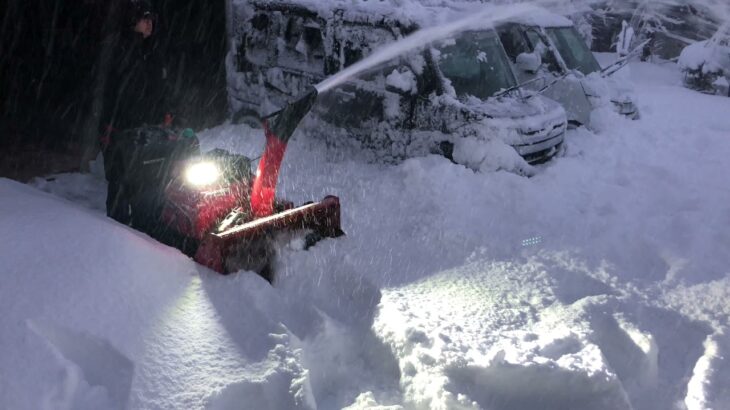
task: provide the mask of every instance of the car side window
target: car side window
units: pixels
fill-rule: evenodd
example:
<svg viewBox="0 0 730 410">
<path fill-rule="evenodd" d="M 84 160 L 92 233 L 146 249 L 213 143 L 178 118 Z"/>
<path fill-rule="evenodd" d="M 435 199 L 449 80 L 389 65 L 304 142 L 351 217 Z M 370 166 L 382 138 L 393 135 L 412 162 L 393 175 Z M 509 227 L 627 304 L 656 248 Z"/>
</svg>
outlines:
<svg viewBox="0 0 730 410">
<path fill-rule="evenodd" d="M 339 30 L 338 37 L 342 46 L 340 54 L 340 61 L 342 68 L 347 67 L 368 56 L 374 50 L 381 46 L 395 41 L 396 39 L 393 33 L 383 28 L 370 26 L 363 24 L 355 24 L 343 27 Z"/>
<path fill-rule="evenodd" d="M 547 44 L 543 41 L 541 36 L 533 28 L 528 28 L 525 33 L 531 44 L 531 52 L 533 52 L 540 47 L 543 51 L 541 55 L 543 63 L 547 65 L 548 70 L 555 73 L 562 72 L 562 70 L 555 57 L 554 51 L 550 50 Z"/>
<path fill-rule="evenodd" d="M 279 65 L 285 67 L 322 75 L 324 69 L 325 53 L 321 27 L 318 22 L 313 19 L 297 16 L 293 16 L 288 19 L 285 27 L 282 40 L 280 44 L 279 61 Z"/>
<path fill-rule="evenodd" d="M 500 39 L 502 43 L 506 53 L 512 62 L 515 63 L 518 55 L 532 52 L 531 48 L 522 35 L 522 31 L 519 26 L 512 24 L 501 27 L 498 31 Z"/>
<path fill-rule="evenodd" d="M 242 40 L 242 44 L 245 48 L 244 52 L 246 61 L 256 64 L 264 65 L 276 59 L 277 50 L 276 43 L 278 31 L 274 20 L 268 14 L 260 13 L 253 16 L 249 22 L 249 28 Z"/>
<path fill-rule="evenodd" d="M 363 58 L 363 51 L 361 45 L 355 43 L 349 40 L 347 40 L 344 45 L 343 50 L 343 67 L 347 67 L 359 61 Z"/>
</svg>

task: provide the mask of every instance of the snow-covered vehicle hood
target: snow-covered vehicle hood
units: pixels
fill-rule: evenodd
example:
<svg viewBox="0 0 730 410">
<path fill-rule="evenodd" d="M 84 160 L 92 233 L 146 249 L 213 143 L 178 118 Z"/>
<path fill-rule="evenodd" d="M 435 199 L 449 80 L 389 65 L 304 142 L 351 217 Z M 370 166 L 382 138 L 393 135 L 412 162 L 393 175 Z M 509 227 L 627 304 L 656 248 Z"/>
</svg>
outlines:
<svg viewBox="0 0 730 410">
<path fill-rule="evenodd" d="M 454 104 L 458 107 L 473 126 L 489 128 L 499 135 L 503 141 L 511 145 L 527 143 L 537 134 L 559 128 L 565 125 L 567 121 L 566 113 L 562 105 L 548 98 L 538 95 L 534 95 L 528 98 L 519 98 L 508 96 L 487 99 L 483 100 L 473 97 L 460 101 L 451 100 L 450 95 L 448 103 Z M 454 123 L 458 127 L 462 127 L 458 123 Z"/>
<path fill-rule="evenodd" d="M 493 141 L 498 141 L 505 146 L 510 146 L 528 163 L 539 163 L 553 156 L 562 144 L 567 126 L 567 116 L 563 107 L 555 101 L 540 95 L 534 95 L 529 98 L 517 98 L 513 97 L 493 98 L 483 101 L 472 99 L 466 102 L 464 108 L 473 114 L 482 117 L 472 123 L 469 128 L 475 129 L 476 134 Z M 477 150 L 476 146 L 461 143 L 457 145 L 457 151 L 461 151 L 460 157 L 468 164 L 474 152 L 463 152 Z M 497 155 L 492 160 L 496 163 L 511 163 L 507 159 L 513 155 Z M 513 164 L 513 168 L 520 169 L 519 164 Z M 492 149 L 499 152 L 498 148 L 492 145 Z"/>
<path fill-rule="evenodd" d="M 482 114 L 488 117 L 498 119 L 520 119 L 528 117 L 540 116 L 548 112 L 553 112 L 557 110 L 562 110 L 561 106 L 553 100 L 537 95 L 528 98 L 502 97 L 491 98 L 485 101 L 475 98 L 471 98 L 465 101 L 465 107 L 475 113 Z"/>
<path fill-rule="evenodd" d="M 476 113 L 482 114 L 493 122 L 508 129 L 514 129 L 521 135 L 528 135 L 546 128 L 551 128 L 557 124 L 563 124 L 566 120 L 565 109 L 559 104 L 551 99 L 538 95 L 528 98 L 493 98 L 476 104 L 472 101 L 467 102 L 466 107 Z"/>
</svg>

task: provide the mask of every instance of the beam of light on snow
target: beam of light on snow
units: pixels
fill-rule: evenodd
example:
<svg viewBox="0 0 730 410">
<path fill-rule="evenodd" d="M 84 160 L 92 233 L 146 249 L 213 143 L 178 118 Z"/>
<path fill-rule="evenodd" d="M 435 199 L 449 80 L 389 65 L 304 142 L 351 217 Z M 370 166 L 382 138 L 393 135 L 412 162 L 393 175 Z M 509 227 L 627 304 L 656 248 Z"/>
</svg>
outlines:
<svg viewBox="0 0 730 410">
<path fill-rule="evenodd" d="M 199 389 L 207 385 L 216 385 L 228 380 L 233 372 L 239 371 L 247 365 L 246 358 L 240 351 L 222 323 L 200 277 L 193 276 L 183 293 L 168 307 L 151 330 L 154 334 L 143 339 L 148 340 L 157 340 L 156 344 L 148 349 L 148 353 L 145 359 L 145 367 L 165 372 L 174 383 L 167 383 L 157 386 L 158 393 L 164 396 L 178 394 L 182 391 Z"/>
</svg>

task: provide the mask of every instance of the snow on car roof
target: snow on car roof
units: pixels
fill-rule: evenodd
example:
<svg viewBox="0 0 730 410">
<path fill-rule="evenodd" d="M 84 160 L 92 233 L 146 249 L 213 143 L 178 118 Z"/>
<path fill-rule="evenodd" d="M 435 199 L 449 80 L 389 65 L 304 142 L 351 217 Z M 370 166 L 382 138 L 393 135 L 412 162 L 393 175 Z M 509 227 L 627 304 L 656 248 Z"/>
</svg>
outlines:
<svg viewBox="0 0 730 410">
<path fill-rule="evenodd" d="M 403 25 L 426 26 L 434 25 L 448 20 L 455 15 L 464 15 L 468 11 L 484 5 L 477 2 L 442 0 L 381 0 L 377 1 L 357 0 L 232 0 L 235 4 L 243 6 L 251 4 L 258 8 L 301 8 L 315 13 L 321 17 L 327 18 L 336 13 L 341 13 L 343 18 L 350 21 L 377 22 L 397 22 Z"/>
<path fill-rule="evenodd" d="M 522 13 L 509 18 L 508 21 L 529 26 L 556 27 L 568 27 L 573 26 L 573 23 L 565 17 L 551 12 L 545 9 L 537 8 L 526 13 Z"/>
<path fill-rule="evenodd" d="M 248 3 L 258 8 L 278 9 L 287 8 L 299 8 L 312 12 L 325 19 L 339 12 L 345 20 L 368 22 L 399 23 L 400 25 L 420 27 L 432 26 L 452 20 L 454 16 L 461 16 L 470 14 L 482 7 L 487 7 L 491 4 L 478 1 L 461 0 L 286 0 L 232 0 L 235 5 L 245 7 Z M 537 25 L 549 27 L 566 27 L 574 25 L 569 19 L 539 7 L 531 6 L 528 11 L 508 18 L 509 21 L 527 25 Z"/>
</svg>

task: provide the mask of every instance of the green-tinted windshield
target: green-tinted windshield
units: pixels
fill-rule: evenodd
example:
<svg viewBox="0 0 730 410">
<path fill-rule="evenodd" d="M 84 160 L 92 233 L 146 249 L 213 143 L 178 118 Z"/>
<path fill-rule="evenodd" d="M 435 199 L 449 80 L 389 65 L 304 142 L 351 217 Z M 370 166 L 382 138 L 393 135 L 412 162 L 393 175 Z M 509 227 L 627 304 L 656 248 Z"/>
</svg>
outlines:
<svg viewBox="0 0 730 410">
<path fill-rule="evenodd" d="M 602 70 L 594 56 L 576 30 L 572 27 L 562 27 L 558 28 L 546 28 L 546 32 L 557 49 L 560 55 L 569 69 L 577 70 L 587 75 L 593 72 Z"/>
<path fill-rule="evenodd" d="M 485 99 L 493 95 L 499 90 L 509 88 L 517 84 L 512 72 L 506 55 L 496 34 L 492 31 L 473 31 L 461 34 L 458 38 L 449 41 L 438 47 L 440 52 L 439 65 L 444 76 L 449 79 L 458 96 L 472 95 L 481 99 Z"/>
</svg>

